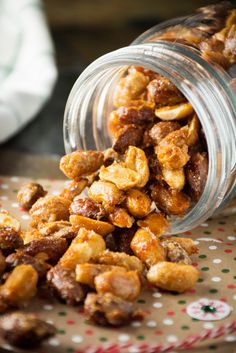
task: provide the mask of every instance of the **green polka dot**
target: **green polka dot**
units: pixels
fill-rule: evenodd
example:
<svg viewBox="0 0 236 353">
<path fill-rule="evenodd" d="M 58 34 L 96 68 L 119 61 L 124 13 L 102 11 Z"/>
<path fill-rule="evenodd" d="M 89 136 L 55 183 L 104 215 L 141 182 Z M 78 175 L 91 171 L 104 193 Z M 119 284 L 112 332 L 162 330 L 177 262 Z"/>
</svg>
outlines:
<svg viewBox="0 0 236 353">
<path fill-rule="evenodd" d="M 186 304 L 186 301 L 184 300 L 180 300 L 179 299 L 178 304 L 183 305 L 181 304 Z"/>
<path fill-rule="evenodd" d="M 13 192 L 14 193 L 18 193 L 19 190 L 18 189 L 14 189 Z"/>
<path fill-rule="evenodd" d="M 216 350 L 218 347 L 215 345 L 211 345 L 207 348 L 211 350 Z"/>
<path fill-rule="evenodd" d="M 209 267 L 202 267 L 201 270 L 204 271 L 208 271 L 209 269 Z"/>
<path fill-rule="evenodd" d="M 214 294 L 218 292 L 218 290 L 213 288 L 214 289 L 210 289 L 209 292 L 210 293 Z"/>
<path fill-rule="evenodd" d="M 236 280 L 236 276 L 235 276 L 232 278 Z"/>
<path fill-rule="evenodd" d="M 207 234 L 211 234 L 211 232 L 209 231 L 205 231 L 202 233 Z"/>
<path fill-rule="evenodd" d="M 68 314 L 64 311 L 61 311 L 57 313 L 59 314 L 57 315 L 62 316 L 66 316 Z"/>
<path fill-rule="evenodd" d="M 67 348 L 67 353 L 74 353 L 75 352 L 74 348 Z"/>
<path fill-rule="evenodd" d="M 200 283 L 201 283 L 205 280 L 203 278 L 199 278 L 197 282 Z"/>
<path fill-rule="evenodd" d="M 137 340 L 145 340 L 145 336 L 141 335 L 139 335 L 135 338 L 137 338 Z"/>
<path fill-rule="evenodd" d="M 190 328 L 191 327 L 185 325 L 180 328 L 183 330 L 189 330 Z"/>
<path fill-rule="evenodd" d="M 236 262 L 236 257 L 234 259 Z"/>
<path fill-rule="evenodd" d="M 145 304 L 147 302 L 143 299 L 139 299 L 138 301 L 137 299 L 137 303 L 141 304 Z"/>
<path fill-rule="evenodd" d="M 101 337 L 98 339 L 102 342 L 103 342 L 107 341 L 107 338 L 105 337 Z"/>
<path fill-rule="evenodd" d="M 224 225 L 227 223 L 223 221 L 221 221 L 217 223 L 220 223 L 218 224 Z"/>
<path fill-rule="evenodd" d="M 225 273 L 229 273 L 231 271 L 228 269 L 222 269 L 222 271 L 220 272 Z"/>
<path fill-rule="evenodd" d="M 208 257 L 206 256 L 208 255 L 201 254 L 203 255 L 199 255 L 199 258 L 203 259 Z"/>
<path fill-rule="evenodd" d="M 59 334 L 65 334 L 66 333 L 65 330 L 61 329 L 58 329 L 57 332 Z"/>
<path fill-rule="evenodd" d="M 193 323 L 194 322 L 198 322 L 199 320 L 195 318 L 192 318 Z"/>
</svg>

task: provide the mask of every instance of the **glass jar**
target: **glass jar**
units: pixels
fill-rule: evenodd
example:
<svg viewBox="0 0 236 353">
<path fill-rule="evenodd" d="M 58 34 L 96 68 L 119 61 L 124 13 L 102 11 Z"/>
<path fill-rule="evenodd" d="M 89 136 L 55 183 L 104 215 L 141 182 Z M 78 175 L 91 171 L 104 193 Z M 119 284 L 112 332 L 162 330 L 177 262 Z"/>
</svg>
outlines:
<svg viewBox="0 0 236 353">
<path fill-rule="evenodd" d="M 236 193 L 236 182 L 235 178 L 236 168 L 236 89 L 234 77 L 236 73 L 236 68 L 233 64 L 227 70 L 215 62 L 204 58 L 197 44 L 189 40 L 198 25 L 197 35 L 209 35 L 211 28 L 220 25 L 215 13 L 210 15 L 211 21 L 209 21 L 209 13 L 202 8 L 196 15 L 166 22 L 152 28 L 140 36 L 129 46 L 111 52 L 99 58 L 86 68 L 74 85 L 68 99 L 65 110 L 64 123 L 64 137 L 66 153 L 69 153 L 77 149 L 94 149 L 103 150 L 111 146 L 112 142 L 107 127 L 107 118 L 113 109 L 112 93 L 118 80 L 131 65 L 141 66 L 165 76 L 172 81 L 192 105 L 198 116 L 205 134 L 208 148 L 209 167 L 207 181 L 201 197 L 194 207 L 186 215 L 172 220 L 170 233 L 174 234 L 184 232 L 200 224 L 215 213 L 223 208 Z M 178 28 L 190 31 L 187 35 L 178 36 Z M 162 36 L 166 33 L 177 33 L 174 38 L 166 38 L 170 34 Z"/>
</svg>

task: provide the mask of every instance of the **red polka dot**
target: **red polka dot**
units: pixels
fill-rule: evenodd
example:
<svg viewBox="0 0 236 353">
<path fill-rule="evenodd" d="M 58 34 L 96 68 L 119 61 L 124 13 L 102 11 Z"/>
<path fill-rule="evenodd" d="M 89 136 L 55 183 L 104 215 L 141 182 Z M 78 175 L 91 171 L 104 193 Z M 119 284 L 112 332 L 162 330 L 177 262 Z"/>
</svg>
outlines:
<svg viewBox="0 0 236 353">
<path fill-rule="evenodd" d="M 170 316 L 174 316 L 175 314 L 175 312 L 170 310 L 171 311 L 167 311 L 167 315 Z"/>
<path fill-rule="evenodd" d="M 83 308 L 80 308 L 80 310 L 79 308 L 77 312 L 82 315 L 85 313 Z"/>
<path fill-rule="evenodd" d="M 192 235 L 192 232 L 188 231 L 187 231 L 183 234 L 188 235 Z"/>
<path fill-rule="evenodd" d="M 74 325 L 75 323 L 75 321 L 73 320 L 67 320 L 66 324 L 67 323 L 69 325 Z"/>
<path fill-rule="evenodd" d="M 90 336 L 94 334 L 93 330 L 89 330 L 91 329 L 87 330 L 86 329 L 85 334 Z"/>
<path fill-rule="evenodd" d="M 195 294 L 196 292 L 196 290 L 195 289 L 192 289 L 188 290 L 188 293 L 191 294 Z"/>
<path fill-rule="evenodd" d="M 186 313 L 186 308 L 183 308 L 181 311 L 184 313 Z"/>
<path fill-rule="evenodd" d="M 234 229 L 233 232 L 236 232 L 236 229 Z"/>
<path fill-rule="evenodd" d="M 231 289 L 235 289 L 236 287 L 236 285 L 232 284 L 226 286 L 228 287 L 226 288 Z"/>
<path fill-rule="evenodd" d="M 157 330 L 153 333 L 156 333 L 154 334 L 159 336 L 163 334 L 164 333 L 160 330 Z"/>
<path fill-rule="evenodd" d="M 199 264 L 197 263 L 192 263 L 192 266 L 197 267 L 198 267 Z"/>
<path fill-rule="evenodd" d="M 227 302 L 227 299 L 225 298 L 221 298 L 218 300 L 225 302 Z"/>
<path fill-rule="evenodd" d="M 224 232 L 226 230 L 223 228 L 218 228 L 217 230 L 221 232 Z"/>
<path fill-rule="evenodd" d="M 232 250 L 230 249 L 225 249 L 224 252 L 227 253 L 232 253 Z"/>
<path fill-rule="evenodd" d="M 231 243 L 226 243 L 227 246 L 233 246 L 235 244 Z"/>
</svg>

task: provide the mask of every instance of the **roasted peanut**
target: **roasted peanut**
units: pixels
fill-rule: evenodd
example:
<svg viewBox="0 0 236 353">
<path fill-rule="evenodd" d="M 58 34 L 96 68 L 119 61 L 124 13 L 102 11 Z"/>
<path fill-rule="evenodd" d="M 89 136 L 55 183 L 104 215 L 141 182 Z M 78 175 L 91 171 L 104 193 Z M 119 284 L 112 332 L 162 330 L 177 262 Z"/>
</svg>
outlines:
<svg viewBox="0 0 236 353">
<path fill-rule="evenodd" d="M 77 264 L 88 262 L 91 258 L 95 256 L 99 256 L 105 249 L 105 242 L 101 235 L 95 233 L 84 228 L 81 228 L 78 233 L 76 237 L 72 242 L 68 249 L 65 253 L 60 259 L 59 263 L 62 267 L 67 269 L 74 270 Z"/>
<path fill-rule="evenodd" d="M 112 251 L 117 251 L 122 253 L 123 252 L 129 255 L 133 255 L 133 252 L 131 248 L 130 249 L 130 244 L 135 233 L 137 229 L 136 225 L 133 225 L 132 228 L 118 228 L 112 233 L 113 247 L 113 249 L 111 245 L 109 247 L 107 246 L 108 249 Z"/>
<path fill-rule="evenodd" d="M 161 141 L 164 138 L 172 132 L 180 129 L 181 127 L 181 125 L 176 121 L 164 121 L 156 123 L 151 129 L 150 128 L 149 135 L 154 145 L 158 145 Z"/>
<path fill-rule="evenodd" d="M 39 229 L 32 228 L 26 231 L 21 232 L 21 236 L 23 240 L 24 244 L 27 244 L 32 241 L 38 239 L 42 238 L 43 235 L 37 230 Z"/>
<path fill-rule="evenodd" d="M 102 273 L 110 271 L 121 271 L 125 272 L 127 271 L 124 267 L 118 266 L 106 265 L 87 263 L 83 264 L 80 264 L 76 266 L 76 281 L 87 285 L 91 287 L 92 288 L 94 288 L 94 281 L 96 276 Z"/>
<path fill-rule="evenodd" d="M 22 186 L 18 192 L 17 197 L 19 204 L 19 205 L 25 209 L 29 210 L 33 205 L 40 197 L 44 197 L 47 193 L 40 184 L 31 182 Z"/>
<path fill-rule="evenodd" d="M 99 169 L 103 163 L 104 159 L 103 153 L 99 151 L 95 151 L 89 150 L 85 151 L 79 150 L 81 151 L 76 151 L 66 155 L 61 158 L 60 164 L 60 168 L 63 173 L 70 179 L 77 179 L 83 176 L 91 174 Z"/>
<path fill-rule="evenodd" d="M 125 198 L 123 191 L 119 190 L 116 185 L 110 182 L 106 181 L 102 181 L 98 180 L 100 181 L 94 181 L 90 188 L 89 187 L 88 194 L 89 198 L 93 200 L 94 201 L 105 204 L 109 204 L 114 206 L 123 202 Z"/>
<path fill-rule="evenodd" d="M 135 221 L 133 217 L 129 215 L 127 211 L 124 208 L 120 207 L 116 207 L 113 212 L 109 214 L 108 220 L 115 226 L 122 228 L 131 228 L 134 222 Z"/>
<path fill-rule="evenodd" d="M 102 181 L 107 181 L 115 184 L 119 190 L 127 190 L 135 186 L 140 183 L 141 178 L 138 172 L 127 167 L 126 168 L 126 164 L 122 163 L 113 163 L 113 164 L 107 167 L 102 167 L 100 170 L 99 176 Z"/>
<path fill-rule="evenodd" d="M 1 336 L 11 345 L 23 349 L 30 349 L 35 348 L 41 344 L 43 340 L 50 338 L 56 334 L 56 329 L 53 325 L 46 322 L 40 319 L 34 314 L 17 311 L 5 315 L 1 317 L 0 322 L 0 330 Z"/>
<path fill-rule="evenodd" d="M 84 190 L 87 185 L 88 187 L 88 179 L 84 178 L 79 178 L 81 179 L 69 181 L 71 182 L 61 191 L 60 196 L 71 201 L 78 195 L 80 195 L 83 190 Z"/>
<path fill-rule="evenodd" d="M 151 200 L 148 195 L 147 195 L 143 192 L 137 189 L 131 189 L 127 191 L 126 202 L 126 206 L 130 214 L 131 214 L 135 217 L 140 218 L 146 217 L 151 210 Z"/>
<path fill-rule="evenodd" d="M 125 165 L 132 170 L 136 171 L 138 174 L 140 179 L 138 183 L 136 185 L 139 187 L 144 187 L 148 181 L 149 179 L 149 174 L 150 176 L 149 170 L 148 161 L 144 151 L 138 148 L 130 145 L 126 153 L 125 161 Z"/>
<path fill-rule="evenodd" d="M 206 153 L 201 153 L 197 152 L 192 155 L 190 160 L 186 167 L 186 176 L 187 182 L 189 186 L 190 194 L 194 201 L 198 201 L 201 196 L 205 186 L 207 180 L 208 170 L 208 161 Z"/>
<path fill-rule="evenodd" d="M 187 253 L 190 257 L 190 255 L 198 253 L 198 248 L 195 244 L 193 240 L 190 238 L 185 238 L 177 237 L 171 236 L 173 237 L 169 237 L 163 238 L 163 242 L 165 243 L 167 241 L 172 241 L 177 243 L 181 245 L 181 246 Z"/>
<path fill-rule="evenodd" d="M 128 124 L 141 125 L 154 121 L 155 117 L 154 110 L 154 104 L 140 104 L 140 106 L 127 106 L 129 107 L 122 106 L 117 109 L 116 114 L 117 112 L 119 122 L 124 125 Z"/>
<path fill-rule="evenodd" d="M 144 263 L 149 267 L 157 263 L 157 262 L 164 261 L 166 257 L 164 248 L 162 246 L 158 239 L 154 235 L 143 229 L 138 229 L 133 238 L 131 242 L 131 248 L 136 256 Z"/>
<path fill-rule="evenodd" d="M 47 274 L 47 280 L 50 286 L 58 297 L 64 301 L 69 305 L 77 305 L 83 301 L 87 293 L 87 288 L 79 283 L 75 279 L 75 273 L 69 269 L 65 268 L 59 264 L 51 269 Z"/>
<path fill-rule="evenodd" d="M 182 215 L 188 210 L 190 206 L 190 202 L 188 196 L 182 192 L 181 191 L 169 189 L 168 187 L 161 183 L 155 183 L 155 184 L 151 186 L 151 196 L 157 207 L 162 211 L 168 214 L 169 215 Z"/>
<path fill-rule="evenodd" d="M 163 178 L 165 181 L 172 189 L 181 190 L 184 188 L 185 184 L 185 175 L 184 170 L 183 168 L 177 169 L 170 169 L 162 168 L 162 172 Z"/>
<path fill-rule="evenodd" d="M 197 143 L 198 139 L 198 137 L 200 125 L 199 121 L 196 115 L 195 113 L 190 122 L 188 126 L 187 144 L 189 146 L 193 146 Z"/>
<path fill-rule="evenodd" d="M 68 220 L 69 218 L 69 211 L 70 201 L 64 198 L 57 196 L 45 196 L 45 197 L 38 199 L 35 204 L 34 204 L 30 210 L 31 220 L 31 226 L 36 229 L 38 225 L 43 222 L 51 222 L 63 220 Z"/>
<path fill-rule="evenodd" d="M 164 168 L 171 169 L 179 169 L 183 167 L 187 163 L 189 159 L 187 141 L 187 135 L 188 131 L 181 129 L 172 132 L 162 139 L 158 146 L 155 147 L 155 152 L 159 161 Z"/>
<path fill-rule="evenodd" d="M 184 249 L 178 242 L 172 241 L 164 241 L 166 242 L 161 242 L 161 243 L 164 247 L 166 250 L 166 256 L 167 260 L 171 262 L 182 263 L 188 265 L 192 264 L 192 262 L 186 251 Z"/>
<path fill-rule="evenodd" d="M 52 236 L 56 238 L 64 238 L 69 241 L 73 239 L 77 234 L 72 228 L 72 226 L 70 222 L 66 221 L 57 221 L 53 222 L 45 223 L 40 224 L 37 230 L 37 231 L 41 236 Z"/>
<path fill-rule="evenodd" d="M 0 288 L 0 298 L 6 303 L 10 306 L 18 306 L 22 305 L 34 297 L 37 291 L 38 274 L 34 268 L 30 265 L 20 265 L 15 267 L 9 276 L 6 281 Z"/>
<path fill-rule="evenodd" d="M 99 264 L 110 265 L 117 266 L 121 266 L 125 268 L 130 271 L 135 271 L 142 272 L 143 270 L 143 266 L 141 261 L 135 256 L 131 256 L 125 253 L 106 251 L 104 251 L 104 252 L 97 256 L 92 258 L 91 262 Z"/>
<path fill-rule="evenodd" d="M 19 232 L 21 227 L 20 222 L 9 214 L 10 213 L 4 210 L 1 210 L 0 213 L 0 228 L 11 228 L 17 232 Z"/>
<path fill-rule="evenodd" d="M 115 227 L 111 224 L 110 223 L 97 220 L 93 220 L 93 219 L 77 215 L 71 215 L 70 217 L 70 221 L 73 227 L 73 229 L 77 231 L 78 230 L 82 228 L 84 228 L 88 230 L 94 231 L 99 234 L 104 236 L 114 231 Z"/>
<path fill-rule="evenodd" d="M 31 256 L 35 256 L 40 253 L 46 253 L 48 257 L 48 262 L 52 263 L 56 263 L 60 258 L 66 251 L 68 247 L 66 239 L 62 238 L 55 238 L 52 236 L 47 236 L 49 237 L 44 237 L 37 239 L 34 240 L 24 245 L 22 249 L 23 253 Z"/>
<path fill-rule="evenodd" d="M 168 222 L 162 213 L 152 212 L 152 213 L 148 215 L 145 219 L 137 221 L 137 225 L 140 227 L 152 233 L 156 236 L 159 237 L 163 235 L 167 230 L 169 226 L 169 224 Z"/>
<path fill-rule="evenodd" d="M 115 141 L 113 145 L 113 149 L 117 152 L 123 154 L 130 145 L 135 146 L 139 146 L 142 144 L 143 136 L 143 129 L 141 126 L 133 125 L 126 125 L 120 129 Z"/>
<path fill-rule="evenodd" d="M 144 91 L 149 81 L 149 80 L 143 73 L 139 72 L 136 71 L 129 74 L 124 77 L 120 78 L 120 79 L 114 90 L 113 101 L 115 107 L 124 106 L 128 104 L 132 103 L 133 100 L 137 100 L 139 97 Z"/>
<path fill-rule="evenodd" d="M 116 161 L 118 162 L 119 160 L 119 156 L 117 152 L 112 148 L 109 148 L 104 151 L 103 150 L 104 158 L 104 166 L 106 167 L 110 165 L 111 164 Z"/>
<path fill-rule="evenodd" d="M 195 284 L 199 277 L 199 273 L 197 269 L 190 265 L 181 264 L 169 262 L 160 262 L 156 264 L 150 268 L 147 274 L 147 278 L 149 282 L 153 284 L 162 289 L 179 293 L 182 293 L 192 288 Z"/>
<path fill-rule="evenodd" d="M 85 217 L 91 218 L 92 219 L 99 220 L 104 217 L 106 216 L 106 214 L 105 210 L 101 204 L 95 201 L 85 198 L 75 197 L 72 202 L 70 206 L 70 214 L 73 215 L 79 215 Z"/>
<path fill-rule="evenodd" d="M 139 276 L 136 271 L 128 271 L 130 272 L 113 270 L 108 272 L 103 273 L 96 276 L 94 281 L 96 290 L 99 294 L 110 293 L 123 299 L 124 300 L 133 301 L 139 296 L 141 289 L 141 285 L 140 281 Z"/>
<path fill-rule="evenodd" d="M 106 325 L 117 326 L 127 325 L 132 321 L 136 320 L 140 320 L 144 318 L 144 313 L 139 310 L 135 310 L 133 303 L 129 302 L 117 297 L 110 293 L 98 294 L 93 293 L 89 293 L 86 298 L 84 308 L 85 308 L 85 312 L 89 320 L 90 320 L 96 324 L 106 326 Z"/>
<path fill-rule="evenodd" d="M 160 119 L 164 121 L 179 120 L 185 118 L 194 112 L 191 104 L 189 103 L 180 103 L 180 104 L 172 106 L 166 106 L 159 108 L 155 110 L 155 115 Z"/>
<path fill-rule="evenodd" d="M 152 80 L 148 85 L 147 88 L 147 98 L 149 102 L 151 102 L 155 103 L 158 107 L 165 106 L 173 105 L 184 102 L 185 98 L 182 94 L 177 88 L 170 80 L 165 77 L 161 76 L 158 77 L 160 78 Z"/>
<path fill-rule="evenodd" d="M 6 228 L 0 228 L 0 250 L 6 255 L 7 255 L 12 252 L 14 252 L 14 250 L 23 246 L 23 240 L 18 232 L 14 229 L 9 227 L 4 227 Z"/>
</svg>

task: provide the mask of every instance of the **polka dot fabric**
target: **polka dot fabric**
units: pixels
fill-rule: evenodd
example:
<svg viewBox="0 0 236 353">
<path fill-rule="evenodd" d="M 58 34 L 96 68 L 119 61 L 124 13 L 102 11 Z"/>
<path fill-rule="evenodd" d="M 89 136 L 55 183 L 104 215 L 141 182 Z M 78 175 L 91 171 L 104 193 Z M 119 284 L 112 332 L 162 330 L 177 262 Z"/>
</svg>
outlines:
<svg viewBox="0 0 236 353">
<path fill-rule="evenodd" d="M 195 239 L 199 247 L 199 254 L 193 257 L 194 264 L 200 271 L 200 277 L 195 288 L 184 294 L 178 295 L 160 291 L 155 288 L 143 293 L 137 301 L 137 306 L 147 311 L 147 317 L 143 322 L 135 321 L 130 326 L 113 329 L 94 326 L 87 321 L 82 307 L 69 307 L 44 296 L 34 301 L 26 310 L 37 312 L 39 316 L 56 325 L 57 329 L 57 335 L 46 343 L 39 349 L 34 351 L 38 353 L 129 353 L 135 352 L 139 353 L 160 352 L 164 350 L 151 349 L 155 346 L 167 346 L 170 353 L 177 353 L 174 348 L 188 338 L 197 337 L 200 333 L 205 335 L 206 339 L 202 343 L 196 342 L 195 346 L 201 348 L 200 352 L 209 353 L 213 352 L 236 353 L 236 331 L 221 336 L 226 332 L 220 327 L 229 327 L 236 318 L 236 219 L 234 215 L 225 215 L 216 219 L 209 220 L 197 228 L 182 235 Z M 218 321 L 202 321 L 192 318 L 186 313 L 186 309 L 190 303 L 197 301 L 202 298 L 219 300 L 228 304 L 232 310 L 230 316 Z M 28 213 L 18 207 L 16 194 L 21 184 L 29 179 L 14 177 L 9 178 L 1 177 L 0 182 L 0 207 L 7 210 L 21 221 L 23 230 L 27 225 L 29 218 Z M 56 194 L 64 186 L 64 181 L 46 180 L 37 180 L 51 193 Z M 219 338 L 212 339 L 210 333 L 214 330 L 220 330 Z M 1 342 L 2 348 L 8 348 L 5 342 Z"/>
</svg>

